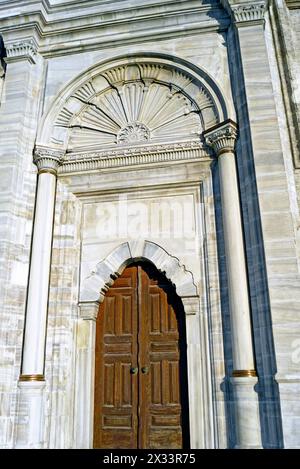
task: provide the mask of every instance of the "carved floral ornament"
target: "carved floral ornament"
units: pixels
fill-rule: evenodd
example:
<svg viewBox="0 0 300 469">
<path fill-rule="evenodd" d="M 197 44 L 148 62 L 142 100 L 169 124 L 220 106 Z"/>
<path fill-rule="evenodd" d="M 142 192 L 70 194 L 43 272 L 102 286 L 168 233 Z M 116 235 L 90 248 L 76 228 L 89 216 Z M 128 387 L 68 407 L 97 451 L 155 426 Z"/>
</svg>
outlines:
<svg viewBox="0 0 300 469">
<path fill-rule="evenodd" d="M 174 67 L 152 63 L 142 63 L 125 64 L 108 70 L 95 75 L 75 90 L 58 113 L 54 125 L 50 144 L 65 146 L 69 152 L 78 152 L 97 147 L 101 149 L 148 143 L 155 144 L 160 142 L 189 141 L 193 140 L 200 141 L 200 136 L 204 129 L 214 126 L 219 120 L 219 114 L 212 96 L 204 86 L 200 86 L 193 77 Z"/>
</svg>

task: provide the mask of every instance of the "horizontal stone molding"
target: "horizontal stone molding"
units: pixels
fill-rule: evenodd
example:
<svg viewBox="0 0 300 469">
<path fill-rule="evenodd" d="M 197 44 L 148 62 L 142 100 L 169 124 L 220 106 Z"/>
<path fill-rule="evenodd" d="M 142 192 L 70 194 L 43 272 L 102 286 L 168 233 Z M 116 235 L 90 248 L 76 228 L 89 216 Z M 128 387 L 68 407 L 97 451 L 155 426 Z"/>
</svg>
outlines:
<svg viewBox="0 0 300 469">
<path fill-rule="evenodd" d="M 34 40 L 26 40 L 5 44 L 6 51 L 7 57 L 5 57 L 5 62 L 9 64 L 10 63 L 19 61 L 26 60 L 33 64 L 36 64 L 37 46 Z"/>
<path fill-rule="evenodd" d="M 300 0 L 286 0 L 287 7 L 290 9 L 296 9 L 300 8 Z"/>
<path fill-rule="evenodd" d="M 164 163 L 187 160 L 211 159 L 213 155 L 209 149 L 205 148 L 198 142 L 193 142 L 161 145 L 154 145 L 138 147 L 126 148 L 115 150 L 94 152 L 78 153 L 73 153 L 67 154 L 65 159 L 59 168 L 58 173 L 63 174 L 77 172 L 90 171 L 109 168 L 151 164 L 160 163 Z"/>
</svg>

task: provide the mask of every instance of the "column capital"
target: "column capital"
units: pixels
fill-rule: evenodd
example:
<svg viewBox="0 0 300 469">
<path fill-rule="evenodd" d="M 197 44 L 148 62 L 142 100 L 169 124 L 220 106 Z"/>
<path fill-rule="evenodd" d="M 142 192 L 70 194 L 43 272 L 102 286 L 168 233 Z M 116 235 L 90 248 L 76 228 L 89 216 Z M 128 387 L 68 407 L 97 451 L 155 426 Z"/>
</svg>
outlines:
<svg viewBox="0 0 300 469">
<path fill-rule="evenodd" d="M 234 152 L 235 145 L 238 133 L 237 124 L 229 119 L 203 132 L 203 136 L 207 145 L 213 148 L 213 149 L 218 157 L 223 153 L 228 152 Z"/>
<path fill-rule="evenodd" d="M 34 153 L 33 160 L 36 165 L 38 169 L 38 174 L 45 173 L 50 173 L 56 175 L 58 167 L 62 164 L 65 155 L 65 151 L 51 148 L 47 147 L 36 146 L 34 149 Z"/>
<path fill-rule="evenodd" d="M 101 304 L 97 301 L 93 301 L 95 302 L 85 302 L 79 303 L 79 315 L 81 319 L 90 320 L 91 320 L 95 321 L 97 318 L 99 310 L 99 305 Z"/>
<path fill-rule="evenodd" d="M 5 61 L 7 64 L 15 62 L 25 60 L 29 61 L 29 63 L 34 64 L 36 63 L 37 45 L 36 41 L 32 38 L 28 39 L 20 40 L 17 41 L 5 43 L 6 54 Z"/>
<path fill-rule="evenodd" d="M 264 18 L 268 5 L 268 0 L 246 1 L 248 0 L 221 0 L 221 2 L 224 7 L 231 15 L 235 24 L 239 27 L 240 26 L 247 26 L 250 24 L 260 24 L 264 22 Z"/>
</svg>

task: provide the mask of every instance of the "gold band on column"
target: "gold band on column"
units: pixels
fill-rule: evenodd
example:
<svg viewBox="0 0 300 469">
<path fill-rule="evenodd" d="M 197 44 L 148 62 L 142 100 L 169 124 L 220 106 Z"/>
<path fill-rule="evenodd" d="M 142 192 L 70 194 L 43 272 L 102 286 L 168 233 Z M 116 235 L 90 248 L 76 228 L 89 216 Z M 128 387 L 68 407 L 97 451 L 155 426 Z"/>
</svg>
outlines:
<svg viewBox="0 0 300 469">
<path fill-rule="evenodd" d="M 45 381 L 45 379 L 44 375 L 40 374 L 30 374 L 26 375 L 20 375 L 19 380 L 20 381 L 25 382 L 25 381 L 29 382 L 38 381 Z"/>
<path fill-rule="evenodd" d="M 257 375 L 256 370 L 252 369 L 248 370 L 234 370 L 232 373 L 232 377 L 257 377 Z"/>
<path fill-rule="evenodd" d="M 38 172 L 39 176 L 41 174 L 47 173 L 57 176 L 57 171 L 55 169 L 47 168 L 42 168 L 44 169 L 40 169 Z"/>
</svg>

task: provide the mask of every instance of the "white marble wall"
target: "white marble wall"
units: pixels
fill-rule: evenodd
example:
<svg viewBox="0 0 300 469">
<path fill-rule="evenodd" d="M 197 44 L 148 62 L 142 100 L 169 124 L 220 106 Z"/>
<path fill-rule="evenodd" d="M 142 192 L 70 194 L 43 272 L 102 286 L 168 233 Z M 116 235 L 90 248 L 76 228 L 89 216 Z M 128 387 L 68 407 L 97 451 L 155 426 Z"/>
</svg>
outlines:
<svg viewBox="0 0 300 469">
<path fill-rule="evenodd" d="M 290 126 L 283 83 L 291 77 L 295 108 L 299 105 L 299 85 L 296 81 L 300 51 L 294 46 L 295 54 L 291 56 L 293 72 L 290 76 L 280 64 L 276 32 L 279 27 L 283 2 L 272 2 L 271 8 L 278 7 L 277 20 L 267 17 L 267 25 L 257 24 L 239 28 L 239 43 L 232 28 L 227 32 L 228 16 L 217 1 L 193 1 L 179 2 L 165 1 L 158 2 L 138 1 L 135 13 L 136 22 L 130 22 L 132 2 L 86 2 L 79 11 L 70 4 L 63 9 L 55 8 L 61 1 L 52 0 L 47 15 L 48 26 L 43 25 L 39 13 L 32 14 L 33 1 L 13 2 L 10 9 L 0 1 L 0 29 L 7 45 L 30 39 L 37 41 L 39 54 L 33 56 L 28 49 L 25 55 L 18 49 L 19 59 L 8 61 L 0 109 L 0 163 L 1 171 L 0 194 L 0 291 L 1 313 L 0 350 L 0 448 L 13 447 L 13 431 L 15 423 L 17 382 L 20 366 L 36 177 L 36 170 L 32 163 L 32 151 L 40 118 L 68 82 L 94 65 L 112 58 L 133 53 L 157 52 L 184 59 L 208 72 L 215 80 L 228 102 L 234 100 L 241 132 L 238 153 L 251 295 L 259 370 L 269 376 L 276 373 L 279 389 L 284 446 L 299 447 L 300 436 L 299 361 L 299 220 L 297 196 L 300 192 L 299 169 L 295 169 L 295 147 Z M 103 193 L 99 198 L 89 202 L 77 194 L 93 190 L 110 190 L 114 194 L 128 191 L 134 186 L 136 200 L 143 198 L 143 188 L 155 184 L 164 190 L 148 191 L 146 198 L 182 197 L 186 189 L 182 189 L 182 182 L 200 183 L 202 166 L 197 163 L 191 163 L 148 169 L 130 172 L 96 172 L 92 175 L 62 176 L 58 182 L 49 302 L 48 331 L 46 353 L 46 404 L 45 447 L 69 448 L 74 446 L 74 392 L 78 314 L 77 308 L 80 276 L 80 254 L 87 267 L 98 261 L 119 243 L 117 239 L 100 242 L 97 234 L 92 233 L 98 205 L 110 203 L 114 197 Z M 213 364 L 211 382 L 208 386 L 213 396 L 213 411 L 204 418 L 215 423 L 215 434 L 207 437 L 206 446 L 228 446 L 224 404 L 224 394 L 220 389 L 224 376 L 224 346 L 228 372 L 230 372 L 230 346 L 221 226 L 215 220 L 212 178 L 206 177 L 202 189 L 202 205 L 194 222 L 193 249 L 182 252 L 182 239 L 161 241 L 162 246 L 172 254 L 180 253 L 180 258 L 194 274 L 202 297 L 203 325 L 210 342 L 210 351 Z M 294 28 L 292 35 L 296 45 L 300 30 L 299 9 L 285 10 L 290 22 L 281 24 Z M 45 30 L 42 38 L 32 24 L 21 24 L 25 11 Z M 264 426 L 266 432 L 272 433 L 272 422 L 267 420 Z M 170 184 L 179 185 L 175 194 L 166 187 Z M 220 216 L 216 182 L 216 215 Z M 270 440 L 280 441 L 278 428 Z M 223 325 L 220 313 L 220 297 L 222 297 Z M 220 292 L 218 261 L 222 280 Z M 205 253 L 202 244 L 204 233 L 206 241 Z M 279 430 L 281 426 L 280 418 L 276 416 Z M 219 258 L 216 249 L 218 232 Z"/>
</svg>

